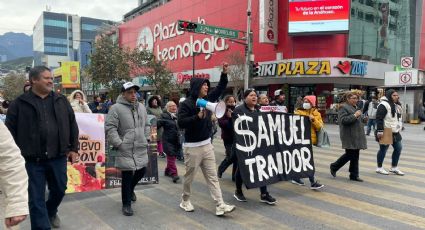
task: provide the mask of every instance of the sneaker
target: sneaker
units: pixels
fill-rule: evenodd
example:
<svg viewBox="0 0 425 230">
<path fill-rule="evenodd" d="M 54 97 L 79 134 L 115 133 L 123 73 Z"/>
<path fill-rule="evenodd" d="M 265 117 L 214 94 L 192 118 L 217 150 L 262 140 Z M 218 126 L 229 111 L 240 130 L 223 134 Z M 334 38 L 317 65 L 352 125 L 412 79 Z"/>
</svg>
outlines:
<svg viewBox="0 0 425 230">
<path fill-rule="evenodd" d="M 273 205 L 277 203 L 276 199 L 274 198 L 270 195 L 268 194 L 270 193 L 265 193 L 267 194 L 261 194 L 260 198 L 260 202 L 266 203 L 270 205 Z"/>
<path fill-rule="evenodd" d="M 225 213 L 229 213 L 233 211 L 234 211 L 235 207 L 234 205 L 230 205 L 223 203 L 220 205 L 216 206 L 216 214 L 217 216 L 221 216 L 225 214 Z"/>
<path fill-rule="evenodd" d="M 317 180 L 316 183 L 315 181 L 312 185 L 311 183 L 310 189 L 315 190 L 316 190 L 320 189 L 324 187 L 324 185 L 319 183 Z"/>
<path fill-rule="evenodd" d="M 131 199 L 131 201 L 136 202 L 137 201 L 137 197 L 134 191 L 133 191 Z"/>
<path fill-rule="evenodd" d="M 60 228 L 61 222 L 61 221 L 58 215 L 57 214 L 49 218 L 51 227 L 54 228 Z"/>
<path fill-rule="evenodd" d="M 194 210 L 194 208 L 190 201 L 191 200 L 184 201 L 183 199 L 180 204 L 180 208 L 181 208 L 187 212 L 193 212 Z"/>
<path fill-rule="evenodd" d="M 122 210 L 123 215 L 128 216 L 133 216 L 134 213 L 132 208 L 130 207 L 132 206 L 124 206 L 123 205 Z"/>
<path fill-rule="evenodd" d="M 376 169 L 376 173 L 384 175 L 388 175 L 389 174 L 383 167 L 379 167 Z"/>
<path fill-rule="evenodd" d="M 177 183 L 180 178 L 179 176 L 175 175 L 176 176 L 172 176 L 172 179 L 173 183 Z"/>
<path fill-rule="evenodd" d="M 166 154 L 164 153 L 159 153 L 158 156 L 160 158 L 165 158 L 166 156 Z"/>
<path fill-rule="evenodd" d="M 235 199 L 240 202 L 246 202 L 247 200 L 242 192 L 239 192 L 235 191 L 234 196 Z"/>
<path fill-rule="evenodd" d="M 331 175 L 335 178 L 336 176 L 336 172 L 333 168 L 331 163 L 330 167 L 330 171 Z"/>
<path fill-rule="evenodd" d="M 393 167 L 389 170 L 392 174 L 393 173 L 397 175 L 404 176 L 405 174 L 396 167 L 395 168 Z"/>
<path fill-rule="evenodd" d="M 291 183 L 302 186 L 306 185 L 305 184 L 302 179 L 295 179 L 290 181 L 292 182 Z"/>
</svg>

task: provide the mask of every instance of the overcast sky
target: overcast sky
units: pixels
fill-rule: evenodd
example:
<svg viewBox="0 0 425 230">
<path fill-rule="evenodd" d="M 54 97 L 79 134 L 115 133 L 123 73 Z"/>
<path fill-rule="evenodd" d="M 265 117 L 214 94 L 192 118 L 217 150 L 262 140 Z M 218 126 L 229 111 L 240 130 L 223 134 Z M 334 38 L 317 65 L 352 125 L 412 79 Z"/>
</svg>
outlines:
<svg viewBox="0 0 425 230">
<path fill-rule="evenodd" d="M 138 0 L 0 0 L 0 35 L 1 35 L 7 32 L 20 32 L 31 35 L 33 27 L 43 11 L 45 11 L 48 4 L 51 8 L 51 12 L 74 14 L 81 16 L 90 17 L 115 21 L 121 21 L 124 14 L 138 6 Z"/>
</svg>

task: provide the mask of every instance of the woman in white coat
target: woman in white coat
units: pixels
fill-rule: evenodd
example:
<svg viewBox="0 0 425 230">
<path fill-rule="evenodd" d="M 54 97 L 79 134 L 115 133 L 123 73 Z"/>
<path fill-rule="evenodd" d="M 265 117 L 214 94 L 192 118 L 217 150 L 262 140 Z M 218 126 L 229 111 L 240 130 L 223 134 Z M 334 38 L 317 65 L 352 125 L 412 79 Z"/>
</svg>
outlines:
<svg viewBox="0 0 425 230">
<path fill-rule="evenodd" d="M 68 98 L 69 101 L 75 113 L 92 113 L 88 105 L 86 95 L 80 90 L 74 90 Z"/>
</svg>

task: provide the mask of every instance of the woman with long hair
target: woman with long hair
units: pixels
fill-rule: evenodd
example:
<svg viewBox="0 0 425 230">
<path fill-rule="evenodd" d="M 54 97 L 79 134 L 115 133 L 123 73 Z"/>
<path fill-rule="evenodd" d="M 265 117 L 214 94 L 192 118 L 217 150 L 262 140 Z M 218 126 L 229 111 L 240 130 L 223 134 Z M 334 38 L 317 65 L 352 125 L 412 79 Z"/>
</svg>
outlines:
<svg viewBox="0 0 425 230">
<path fill-rule="evenodd" d="M 161 102 L 158 96 L 153 96 L 149 98 L 148 101 L 147 113 L 153 115 L 159 120 L 162 113 Z M 158 156 L 162 158 L 165 158 L 165 155 L 163 149 L 162 138 L 163 130 L 162 128 L 158 128 L 157 133 L 157 146 Z"/>
</svg>

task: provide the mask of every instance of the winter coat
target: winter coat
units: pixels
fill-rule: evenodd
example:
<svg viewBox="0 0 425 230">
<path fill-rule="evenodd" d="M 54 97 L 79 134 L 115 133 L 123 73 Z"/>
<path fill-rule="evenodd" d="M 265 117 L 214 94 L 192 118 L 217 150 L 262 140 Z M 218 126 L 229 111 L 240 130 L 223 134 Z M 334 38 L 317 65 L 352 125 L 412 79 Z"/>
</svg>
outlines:
<svg viewBox="0 0 425 230">
<path fill-rule="evenodd" d="M 221 129 L 221 137 L 225 145 L 227 144 L 231 144 L 233 143 L 234 133 L 232 118 L 230 116 L 230 118 L 225 115 L 222 118 L 218 119 L 218 123 Z"/>
<path fill-rule="evenodd" d="M 29 211 L 28 204 L 28 178 L 25 167 L 25 162 L 18 147 L 16 145 L 11 134 L 5 125 L 0 121 L 0 186 L 5 196 L 5 207 L 1 207 L 5 209 L 5 218 L 24 215 L 28 215 Z"/>
<path fill-rule="evenodd" d="M 147 107 L 146 109 L 147 111 L 147 115 L 148 114 L 154 115 L 157 119 L 160 119 L 162 112 L 163 114 L 162 108 L 158 106 L 157 108 Z M 157 127 L 157 140 L 162 140 L 163 130 L 162 128 Z"/>
<path fill-rule="evenodd" d="M 302 115 L 304 116 L 308 116 L 313 115 L 314 117 L 314 122 L 311 123 L 311 136 L 312 144 L 315 145 L 317 144 L 317 132 L 322 128 L 324 124 L 320 113 L 316 108 L 314 108 L 307 110 L 303 109 L 299 109 L 295 110 L 294 114 Z"/>
<path fill-rule="evenodd" d="M 385 96 L 381 98 L 381 102 L 378 106 L 377 117 L 376 115 L 377 123 L 377 131 L 379 132 L 383 132 L 384 128 L 391 128 L 393 133 L 399 133 L 402 129 L 402 107 L 397 104 L 395 104 L 396 111 L 395 112 L 394 116 L 392 115 L 391 110 L 390 102 L 388 100 Z"/>
<path fill-rule="evenodd" d="M 178 156 L 180 152 L 181 148 L 180 137 L 180 133 L 177 124 L 177 117 L 173 117 L 169 112 L 166 112 L 161 114 L 160 118 L 157 123 L 157 128 L 164 128 L 165 131 L 162 136 L 163 149 L 165 154 L 172 156 Z"/>
<path fill-rule="evenodd" d="M 374 101 L 370 102 L 367 106 L 368 106 L 367 109 L 367 114 L 370 120 L 371 119 L 376 119 L 376 115 L 377 111 L 378 102 L 372 102 Z"/>
<path fill-rule="evenodd" d="M 92 113 L 96 113 L 107 114 L 108 112 L 108 107 L 107 103 L 92 102 L 88 104 L 89 107 L 92 112 Z"/>
<path fill-rule="evenodd" d="M 342 144 L 342 149 L 367 149 L 367 143 L 364 128 L 364 123 L 362 120 L 363 116 L 356 118 L 354 114 L 358 109 L 355 107 L 344 102 L 339 109 L 338 114 L 339 127 L 340 133 L 340 137 Z"/>
<path fill-rule="evenodd" d="M 47 153 L 43 152 L 40 140 L 40 136 L 39 117 L 40 111 L 37 111 L 37 106 L 31 91 L 21 95 L 11 103 L 7 114 L 5 123 L 15 140 L 21 151 L 22 156 L 26 159 L 45 158 Z M 52 92 L 54 104 L 53 105 L 57 122 L 59 138 L 59 152 L 55 153 L 48 153 L 47 158 L 49 159 L 64 156 L 70 151 L 78 152 L 79 140 L 78 142 L 79 131 L 74 112 L 69 102 L 65 96 L 58 94 Z"/>
<path fill-rule="evenodd" d="M 92 113 L 88 105 L 86 95 L 80 90 L 74 90 L 68 98 L 69 101 L 75 113 Z M 74 99 L 76 93 L 79 93 L 84 96 L 83 97 L 84 104 L 81 104 L 79 100 Z"/>
<path fill-rule="evenodd" d="M 116 104 L 113 105 L 107 115 L 105 125 L 106 134 L 108 142 L 113 146 L 118 149 L 118 154 L 115 161 L 115 167 L 121 170 L 137 170 L 147 166 L 148 160 L 147 151 L 148 141 L 150 134 L 148 125 L 146 124 L 147 116 L 146 108 L 140 103 L 131 104 L 120 95 L 117 100 Z"/>
<path fill-rule="evenodd" d="M 185 129 L 185 142 L 191 143 L 204 141 L 211 137 L 213 123 L 212 125 L 211 117 L 212 113 L 206 109 L 206 118 L 202 119 L 198 118 L 198 114 L 200 110 L 196 105 L 196 101 L 198 97 L 201 87 L 204 83 L 208 83 L 208 89 L 210 89 L 210 84 L 209 80 L 201 78 L 192 78 L 190 82 L 190 89 L 188 97 L 184 101 L 180 103 L 178 114 L 178 123 L 179 127 Z M 219 82 L 217 86 L 214 90 L 208 92 L 208 95 L 204 98 L 208 101 L 213 102 L 217 101 L 219 97 L 227 87 L 228 79 L 227 74 L 222 73 Z"/>
</svg>

